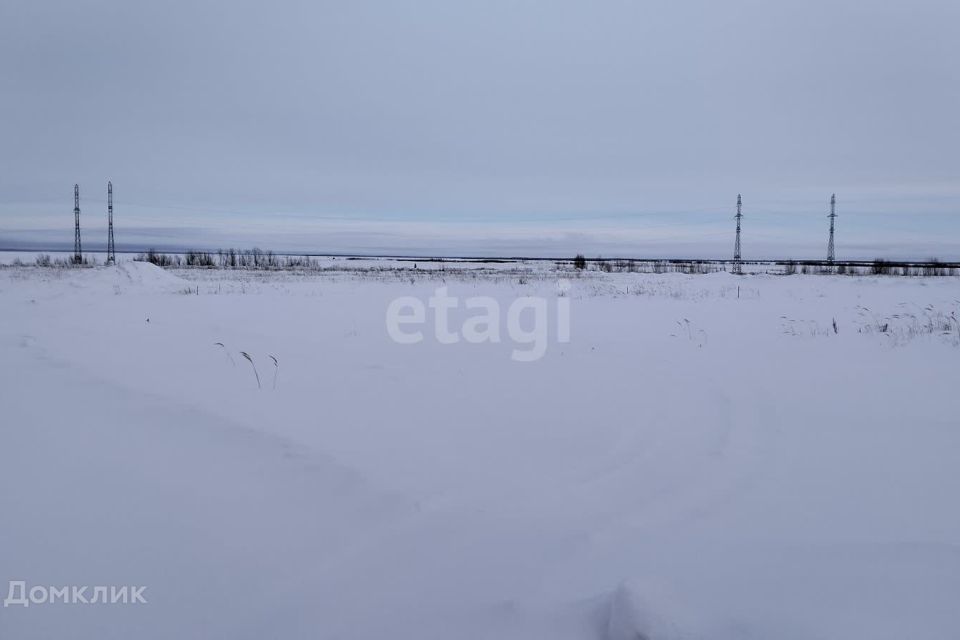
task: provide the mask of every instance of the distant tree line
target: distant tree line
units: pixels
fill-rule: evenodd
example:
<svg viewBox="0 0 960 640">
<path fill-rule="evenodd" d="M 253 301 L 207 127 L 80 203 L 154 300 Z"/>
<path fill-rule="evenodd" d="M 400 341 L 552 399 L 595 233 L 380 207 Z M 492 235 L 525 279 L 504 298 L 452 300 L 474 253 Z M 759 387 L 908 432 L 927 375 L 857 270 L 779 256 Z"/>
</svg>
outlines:
<svg viewBox="0 0 960 640">
<path fill-rule="evenodd" d="M 289 269 L 331 269 L 330 263 L 308 256 L 280 255 L 257 248 L 240 250 L 230 248 L 214 252 L 193 250 L 182 253 L 164 253 L 151 249 L 135 256 L 134 261 L 148 262 L 163 268 L 204 268 L 280 270 Z M 935 258 L 922 262 L 899 262 L 878 258 L 872 261 L 857 261 L 834 264 L 822 261 L 763 261 L 771 267 L 764 272 L 772 274 L 927 276 L 960 276 L 957 263 L 944 263 Z M 571 260 L 560 260 L 555 264 L 558 269 L 592 270 L 608 273 L 667 273 L 704 274 L 727 271 L 729 264 L 722 261 L 702 260 L 658 260 L 585 258 L 583 254 L 578 254 Z M 54 258 L 44 252 L 36 256 L 33 265 L 40 267 L 66 268 L 73 267 L 92 267 L 98 264 L 95 257 L 85 255 L 79 263 L 72 255 Z M 28 266 L 21 258 L 15 258 L 10 265 L 15 267 Z M 443 261 L 439 259 L 423 259 L 422 262 Z M 344 260 L 353 260 L 358 258 L 348 257 Z M 497 259 L 489 262 L 503 262 Z"/>
<path fill-rule="evenodd" d="M 197 251 L 188 251 L 182 254 L 171 254 L 158 252 L 152 249 L 137 255 L 134 260 L 150 263 L 162 267 L 223 268 L 273 269 L 318 268 L 320 264 L 318 260 L 305 256 L 278 255 L 271 251 L 264 251 L 258 248 L 240 250 L 232 249 L 221 249 L 215 252 Z"/>
</svg>

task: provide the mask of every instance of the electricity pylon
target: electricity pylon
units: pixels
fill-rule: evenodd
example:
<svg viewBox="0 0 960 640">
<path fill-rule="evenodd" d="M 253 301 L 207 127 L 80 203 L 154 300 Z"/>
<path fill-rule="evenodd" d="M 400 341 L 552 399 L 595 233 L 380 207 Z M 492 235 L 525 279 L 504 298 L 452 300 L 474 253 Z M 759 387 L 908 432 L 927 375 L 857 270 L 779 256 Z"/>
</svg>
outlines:
<svg viewBox="0 0 960 640">
<path fill-rule="evenodd" d="M 835 211 L 836 199 L 835 193 L 833 194 L 830 201 L 831 211 L 829 216 L 830 222 L 829 236 L 827 261 L 832 263 L 835 259 L 835 246 L 834 242 L 835 228 L 835 219 L 837 215 Z"/>
<path fill-rule="evenodd" d="M 733 271 L 734 274 L 742 274 L 741 244 L 741 229 L 742 209 L 742 202 L 741 195 L 738 193 L 737 202 L 736 227 L 736 234 L 734 258 Z"/>
<path fill-rule="evenodd" d="M 74 262 L 78 264 L 82 263 L 82 250 L 81 243 L 80 220 L 79 195 L 79 185 L 75 184 L 74 190 L 75 202 L 74 212 L 75 216 L 75 234 L 74 257 Z"/>
<path fill-rule="evenodd" d="M 113 197 L 112 182 L 108 182 L 108 232 L 107 255 L 107 264 L 115 264 L 115 259 L 114 231 L 113 220 Z"/>
</svg>

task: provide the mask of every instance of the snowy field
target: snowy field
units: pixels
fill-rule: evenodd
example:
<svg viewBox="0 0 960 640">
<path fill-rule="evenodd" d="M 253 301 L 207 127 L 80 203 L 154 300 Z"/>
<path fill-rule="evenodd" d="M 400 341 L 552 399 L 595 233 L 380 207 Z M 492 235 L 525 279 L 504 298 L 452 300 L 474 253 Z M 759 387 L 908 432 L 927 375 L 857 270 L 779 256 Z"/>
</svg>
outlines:
<svg viewBox="0 0 960 640">
<path fill-rule="evenodd" d="M 646 640 L 955 639 L 960 633 L 960 278 L 560 273 L 550 264 L 470 265 L 426 271 L 406 263 L 368 264 L 322 273 L 180 270 L 124 261 L 117 266 L 82 269 L 0 267 L 0 585 L 145 585 L 146 605 L 41 604 L 0 607 L 0 639 L 105 639 L 238 638 Z M 470 319 L 463 299 L 491 295 L 503 311 L 502 342 L 442 344 L 429 306 L 419 344 L 398 344 L 387 334 L 387 309 L 401 295 L 427 301 L 441 286 L 462 301 L 448 319 L 455 330 Z M 509 305 L 528 295 L 545 301 L 550 330 L 542 359 L 518 363 L 506 330 Z M 557 340 L 562 303 L 569 304 L 570 340 Z"/>
</svg>

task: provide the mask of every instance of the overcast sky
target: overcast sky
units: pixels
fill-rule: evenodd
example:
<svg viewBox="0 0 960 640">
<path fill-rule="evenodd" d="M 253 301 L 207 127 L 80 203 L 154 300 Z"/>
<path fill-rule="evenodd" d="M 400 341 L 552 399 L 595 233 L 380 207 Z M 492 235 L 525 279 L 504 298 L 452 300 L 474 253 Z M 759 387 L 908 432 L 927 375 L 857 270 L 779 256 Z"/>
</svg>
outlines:
<svg viewBox="0 0 960 640">
<path fill-rule="evenodd" d="M 753 256 L 820 257 L 825 251 L 829 196 L 839 196 L 838 257 L 960 257 L 960 3 L 955 0 L 872 1 L 564 0 L 272 1 L 1 0 L 0 10 L 0 245 L 72 242 L 72 184 L 81 183 L 85 238 L 92 247 L 105 235 L 105 181 L 115 183 L 119 248 L 132 243 L 212 247 L 228 245 L 319 251 L 645 255 L 717 255 L 732 253 L 735 194 L 745 195 L 744 253 Z"/>
</svg>

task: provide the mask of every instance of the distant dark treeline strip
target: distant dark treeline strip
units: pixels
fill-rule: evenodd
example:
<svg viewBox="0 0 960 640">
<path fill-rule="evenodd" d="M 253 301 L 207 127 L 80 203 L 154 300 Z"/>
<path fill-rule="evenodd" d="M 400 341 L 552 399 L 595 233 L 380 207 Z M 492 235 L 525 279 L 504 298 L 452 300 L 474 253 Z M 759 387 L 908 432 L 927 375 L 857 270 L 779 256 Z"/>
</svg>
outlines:
<svg viewBox="0 0 960 640">
<path fill-rule="evenodd" d="M 327 267 L 320 260 L 307 256 L 280 255 L 254 248 L 249 250 L 220 250 L 216 252 L 188 251 L 182 254 L 169 254 L 150 251 L 139 255 L 134 259 L 153 263 L 160 267 L 267 269 L 323 269 Z M 829 275 L 960 276 L 960 267 L 954 263 L 943 263 L 935 259 L 923 263 L 890 261 L 883 259 L 877 259 L 871 262 L 865 261 L 828 263 L 820 261 L 769 261 L 770 265 L 779 268 L 763 270 L 767 273 L 789 275 L 796 274 Z M 729 261 L 693 260 L 585 259 L 581 254 L 570 260 L 554 260 L 557 268 L 600 271 L 608 273 L 669 273 L 704 274 L 728 271 Z M 444 262 L 443 258 L 430 260 Z"/>
<path fill-rule="evenodd" d="M 165 268 L 282 270 L 329 270 L 331 266 L 328 260 L 305 255 L 279 254 L 254 248 L 245 250 L 223 249 L 216 251 L 189 251 L 173 253 L 162 252 L 151 249 L 134 257 L 135 261 L 147 262 Z M 816 260 L 778 260 L 744 261 L 744 266 L 754 265 L 752 272 L 779 275 L 807 274 L 816 275 L 960 276 L 960 263 L 944 262 L 934 259 L 922 262 L 892 261 L 878 258 L 872 261 L 837 261 L 833 263 Z M 550 259 L 559 270 L 596 271 L 608 273 L 666 273 L 705 274 L 731 271 L 732 261 L 719 260 L 647 259 L 621 259 L 587 258 L 580 255 L 568 260 Z M 78 263 L 72 256 L 52 258 L 49 254 L 42 253 L 33 262 L 34 266 L 60 268 L 97 266 L 97 258 L 86 256 Z M 393 258 L 410 263 L 414 269 L 417 263 L 474 262 L 508 263 L 522 260 L 498 259 L 409 258 Z M 351 261 L 369 259 L 361 256 L 330 256 L 335 260 Z M 11 266 L 29 266 L 27 262 L 17 258 L 12 261 Z"/>
</svg>

